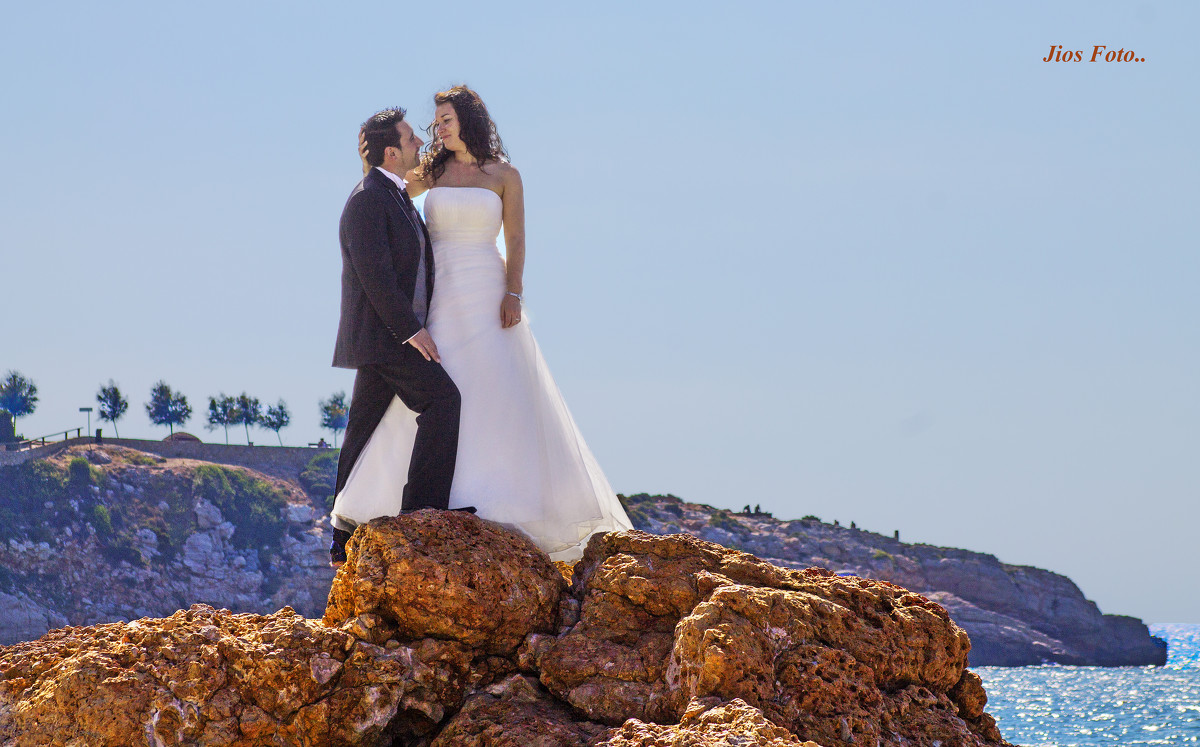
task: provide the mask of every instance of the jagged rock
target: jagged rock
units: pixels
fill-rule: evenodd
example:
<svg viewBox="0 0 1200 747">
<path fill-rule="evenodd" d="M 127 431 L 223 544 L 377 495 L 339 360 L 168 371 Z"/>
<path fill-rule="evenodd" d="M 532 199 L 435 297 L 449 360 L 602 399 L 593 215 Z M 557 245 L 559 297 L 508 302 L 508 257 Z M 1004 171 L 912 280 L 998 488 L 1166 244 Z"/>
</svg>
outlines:
<svg viewBox="0 0 1200 747">
<path fill-rule="evenodd" d="M 625 498 L 635 527 L 660 534 L 682 530 L 758 556 L 778 565 L 800 569 L 817 566 L 870 578 L 889 581 L 922 594 L 947 591 L 982 611 L 1020 622 L 1015 626 L 996 620 L 980 625 L 955 618 L 971 635 L 974 646 L 971 663 L 976 666 L 1020 664 L 1040 660 L 1108 666 L 1162 665 L 1166 660 L 1166 642 L 1151 636 L 1146 626 L 1134 618 L 1102 614 L 1069 578 L 1043 569 L 1002 563 L 994 556 L 966 550 L 900 542 L 898 538 L 816 520 L 780 521 L 770 516 L 719 511 L 709 506 L 684 502 L 673 496 L 651 496 L 643 494 Z"/>
<path fill-rule="evenodd" d="M 347 546 L 348 559 L 335 577 L 323 621 L 332 627 L 365 613 L 376 613 L 397 627 L 397 636 L 408 640 L 429 637 L 458 641 L 485 654 L 511 655 L 530 633 L 558 631 L 559 601 L 566 585 L 562 575 L 545 554 L 528 539 L 464 512 L 426 510 L 400 516 L 376 519 L 357 529 Z"/>
<path fill-rule="evenodd" d="M 8 548 L 19 560 L 23 565 L 34 566 L 49 561 L 53 556 L 53 551 L 48 542 L 34 542 L 25 540 L 9 539 Z"/>
<path fill-rule="evenodd" d="M 1097 632 L 1074 630 L 1062 632 L 1061 637 L 1064 643 L 1074 650 L 1088 652 L 1084 657 L 1088 664 L 1104 666 L 1143 666 L 1149 663 L 1155 666 L 1165 665 L 1168 657 L 1166 640 L 1150 635 L 1148 626 L 1140 619 L 1124 615 L 1106 614 L 1101 616 L 1101 629 Z M 1094 636 L 1108 642 L 1101 651 L 1095 651 Z"/>
<path fill-rule="evenodd" d="M 1060 621 L 1057 639 L 1034 628 L 1021 619 L 979 607 L 949 592 L 929 592 L 928 596 L 944 606 L 958 625 L 968 631 L 973 645 L 971 657 L 972 664 L 999 666 L 1022 666 L 1049 663 L 1074 665 L 1135 666 L 1152 662 L 1162 666 L 1166 660 L 1166 647 L 1160 640 L 1150 636 L 1145 625 L 1138 619 L 1116 615 L 1095 615 L 1085 620 L 1079 631 L 1065 631 Z"/>
<path fill-rule="evenodd" d="M 573 575 L 573 564 L 561 560 L 557 561 L 552 561 L 555 567 L 563 577 L 566 584 L 570 585 Z"/>
<path fill-rule="evenodd" d="M 0 592 L 0 619 L 4 624 L 0 626 L 0 645 L 6 645 L 39 637 L 48 629 L 68 625 L 67 619 L 56 612 L 41 605 L 21 594 L 16 595 Z"/>
<path fill-rule="evenodd" d="M 296 475 L 274 464 L 270 449 L 251 450 L 266 457 L 256 468 L 219 467 L 237 472 L 285 497 L 280 522 L 263 542 L 246 543 L 247 516 L 227 506 L 224 517 L 196 480 L 198 470 L 216 466 L 189 459 L 170 459 L 111 444 L 70 447 L 40 462 L 65 474 L 72 459 L 81 456 L 93 463 L 94 482 L 82 496 L 67 487 L 38 506 L 55 505 L 15 517 L 0 551 L 0 566 L 8 572 L 0 588 L 80 626 L 149 614 L 160 616 L 197 601 L 242 612 L 268 612 L 288 604 L 310 618 L 322 615 L 334 573 L 328 566 L 329 518 L 311 510 L 325 498 L 306 495 Z M 635 525 L 658 534 L 683 532 L 715 538 L 781 567 L 797 569 L 819 566 L 893 583 L 943 600 L 952 617 L 972 635 L 972 665 L 1021 664 L 1043 661 L 1117 666 L 1163 664 L 1167 646 L 1136 619 L 1102 614 L 1068 578 L 1047 571 L 1002 563 L 993 556 L 968 551 L 899 542 L 891 536 L 809 520 L 779 521 L 767 514 L 728 512 L 666 496 L 639 495 L 625 498 Z M 0 616 L 0 641 L 7 631 L 22 630 L 27 640 L 43 633 L 18 614 L 16 621 Z M 110 512 L 115 533 L 108 533 L 93 512 L 102 506 Z M 43 537 L 50 517 L 55 529 L 49 542 L 29 542 L 29 537 Z M 574 625 L 573 610 L 562 610 L 558 627 Z M 106 580 L 102 594 L 95 588 L 97 578 Z M 186 546 L 188 535 L 205 535 Z M 559 566 L 569 580 L 571 569 Z"/>
<path fill-rule="evenodd" d="M 466 513 L 424 511 L 370 523 L 356 532 L 330 595 L 325 625 L 285 609 L 270 616 L 239 615 L 198 605 L 167 618 L 53 631 L 38 641 L 0 649 L 0 745 L 19 747 L 48 744 L 365 745 L 661 746 L 756 745 L 799 747 L 856 747 L 861 744 L 978 747 L 1004 747 L 978 677 L 964 669 L 970 643 L 939 605 L 890 583 L 836 576 L 822 569 L 791 570 L 688 536 L 658 537 L 634 531 L 594 537 L 575 571 L 568 600 L 561 571 L 525 539 Z"/>
<path fill-rule="evenodd" d="M 317 513 L 312 507 L 306 504 L 290 504 L 286 510 L 286 520 L 293 523 L 306 523 L 311 522 Z"/>
<path fill-rule="evenodd" d="M 807 737 L 829 744 L 848 741 L 871 744 L 884 737 L 888 711 L 906 710 L 911 702 L 952 719 L 958 711 L 945 693 L 959 680 L 966 662 L 967 636 L 950 622 L 945 612 L 918 596 L 891 585 L 808 573 L 795 589 L 768 589 L 735 585 L 720 587 L 679 624 L 666 681 L 676 702 L 714 695 L 725 701 L 738 696 L 764 711 L 771 720 Z M 912 740 L 923 732 L 909 735 L 906 722 L 889 729 Z"/>
<path fill-rule="evenodd" d="M 981 678 L 974 672 L 967 670 L 959 681 L 949 693 L 950 698 L 958 707 L 958 716 L 970 725 L 973 731 L 994 742 L 1004 742 L 994 719 L 983 711 L 987 701 Z"/>
<path fill-rule="evenodd" d="M 522 652 L 541 672 L 541 680 L 552 692 L 594 720 L 617 726 L 629 718 L 664 723 L 678 721 L 693 698 L 741 699 L 800 736 L 831 746 L 891 739 L 895 735 L 923 745 L 926 734 L 938 734 L 958 745 L 998 744 L 985 722 L 965 723 L 951 694 L 975 695 L 969 688 L 954 689 L 962 679 L 970 643 L 940 606 L 891 583 L 840 577 L 822 569 L 794 571 L 685 535 L 656 537 L 635 531 L 608 534 L 593 540 L 577 567 L 573 594 L 583 602 L 579 623 L 551 644 L 533 642 Z"/>
<path fill-rule="evenodd" d="M 210 502 L 202 499 L 195 502 L 194 510 L 198 528 L 204 530 L 213 528 L 221 524 L 224 520 L 220 509 Z"/>
<path fill-rule="evenodd" d="M 240 612 L 266 613 L 288 605 L 309 617 L 321 617 L 334 573 L 327 565 L 330 528 L 325 517 L 313 515 L 309 522 L 286 522 L 303 514 L 311 500 L 297 482 L 271 475 L 271 449 L 261 450 L 268 459 L 259 473 L 242 467 L 220 467 L 189 459 L 165 459 L 116 445 L 72 446 L 33 465 L 65 479 L 72 460 L 83 456 L 93 464 L 87 494 L 67 484 L 58 489 L 52 480 L 37 488 L 55 508 L 18 514 L 8 523 L 5 541 L 0 542 L 0 590 L 56 614 L 42 626 L 10 605 L 0 607 L 0 643 L 34 639 L 60 624 L 87 625 L 144 617 L 166 616 L 194 602 Z M 252 497 L 242 510 L 214 506 L 210 484 L 196 478 L 201 469 L 231 479 L 230 488 Z M 249 513 L 269 507 L 283 521 L 256 522 Z M 19 467 L 0 467 L 0 485 L 23 484 L 9 479 Z M 5 616 L 5 609 L 14 609 L 15 617 Z"/>
<path fill-rule="evenodd" d="M 971 662 L 982 661 L 995 666 L 1024 666 L 1051 662 L 1073 665 L 1085 664 L 1085 660 L 1072 652 L 1061 642 L 1035 630 L 1020 620 L 978 607 L 948 592 L 931 592 L 926 596 L 944 606 L 953 619 L 968 632 L 972 641 Z"/>
<path fill-rule="evenodd" d="M 789 731 L 768 721 L 759 710 L 738 699 L 713 706 L 712 700 L 698 699 L 691 702 L 677 725 L 660 725 L 632 719 L 619 728 L 611 730 L 599 740 L 593 743 L 593 747 L 729 747 L 735 745 L 749 747 L 822 747 L 817 742 L 802 741 Z"/>
<path fill-rule="evenodd" d="M 395 729 L 427 730 L 444 717 L 446 706 L 461 702 L 465 671 L 463 650 L 442 642 L 427 642 L 421 647 L 380 648 L 303 618 L 287 608 L 269 616 L 239 615 L 197 604 L 170 617 L 54 631 L 40 640 L 0 649 L 0 743 L 21 747 L 46 744 L 113 745 L 158 744 L 196 744 L 247 747 L 266 744 L 303 745 L 385 745 Z"/>
<path fill-rule="evenodd" d="M 573 746 L 584 747 L 607 730 L 605 726 L 579 719 L 564 705 L 539 686 L 536 679 L 515 675 L 508 679 L 470 697 L 456 716 L 450 720 L 432 743 L 431 747 L 568 747 Z"/>
</svg>

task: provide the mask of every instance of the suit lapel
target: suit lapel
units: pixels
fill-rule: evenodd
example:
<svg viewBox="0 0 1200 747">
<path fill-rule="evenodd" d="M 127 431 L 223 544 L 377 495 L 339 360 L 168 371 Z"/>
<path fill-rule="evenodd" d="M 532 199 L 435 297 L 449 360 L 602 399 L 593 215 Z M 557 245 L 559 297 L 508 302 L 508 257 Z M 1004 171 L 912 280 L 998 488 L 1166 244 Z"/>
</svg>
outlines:
<svg viewBox="0 0 1200 747">
<path fill-rule="evenodd" d="M 407 208 L 397 185 L 375 167 L 367 175 L 364 179 L 364 184 L 385 189 L 388 191 L 407 223 L 413 231 L 413 239 L 419 249 L 421 245 L 421 238 L 424 238 L 427 298 L 432 298 L 433 284 L 433 262 L 432 243 L 426 226 L 414 204 L 411 214 Z"/>
</svg>

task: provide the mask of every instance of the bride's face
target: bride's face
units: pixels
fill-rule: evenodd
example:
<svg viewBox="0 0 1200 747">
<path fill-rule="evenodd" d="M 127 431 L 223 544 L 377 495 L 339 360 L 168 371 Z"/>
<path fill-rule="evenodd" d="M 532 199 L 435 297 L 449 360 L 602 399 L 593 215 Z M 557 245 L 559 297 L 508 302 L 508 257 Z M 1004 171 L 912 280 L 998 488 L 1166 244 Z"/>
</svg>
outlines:
<svg viewBox="0 0 1200 747">
<path fill-rule="evenodd" d="M 454 151 L 465 150 L 465 145 L 459 137 L 460 127 L 457 115 L 451 103 L 444 103 L 437 106 L 435 111 L 434 124 L 437 135 L 448 150 Z"/>
</svg>

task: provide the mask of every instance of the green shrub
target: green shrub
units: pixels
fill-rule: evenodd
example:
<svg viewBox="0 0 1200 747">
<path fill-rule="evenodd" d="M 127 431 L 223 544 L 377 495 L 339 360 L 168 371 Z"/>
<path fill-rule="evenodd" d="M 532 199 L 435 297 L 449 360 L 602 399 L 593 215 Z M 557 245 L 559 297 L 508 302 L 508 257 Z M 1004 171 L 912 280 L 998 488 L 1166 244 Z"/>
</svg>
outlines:
<svg viewBox="0 0 1200 747">
<path fill-rule="evenodd" d="M 15 538 L 25 539 L 37 542 L 54 540 L 58 533 L 47 519 L 46 503 L 63 504 L 67 496 L 67 472 L 49 462 L 35 459 L 20 465 L 0 468 L 0 540 Z"/>
<path fill-rule="evenodd" d="M 187 538 L 195 529 L 195 518 L 191 493 L 171 476 L 155 476 L 147 491 L 160 499 L 153 507 L 154 515 L 145 517 L 140 520 L 141 526 L 155 531 L 158 541 L 158 550 L 160 554 L 154 561 L 165 563 L 175 558 L 178 554 Z M 165 502 L 166 508 L 161 507 Z"/>
<path fill-rule="evenodd" d="M 883 560 L 885 559 L 890 561 L 893 560 L 893 556 L 885 550 L 879 549 L 875 549 L 872 553 L 872 558 L 879 560 Z"/>
<path fill-rule="evenodd" d="M 807 515 L 802 517 L 801 521 L 810 521 L 821 522 L 820 518 L 814 515 Z"/>
<path fill-rule="evenodd" d="M 131 538 L 124 536 L 119 536 L 112 539 L 111 543 L 106 543 L 101 546 L 101 552 L 110 562 L 117 563 L 123 561 L 128 562 L 134 566 L 143 567 L 147 565 L 141 554 L 134 546 Z"/>
<path fill-rule="evenodd" d="M 126 463 L 141 466 L 153 466 L 164 461 L 163 458 L 149 455 L 141 452 L 131 451 L 123 453 L 122 457 Z"/>
<path fill-rule="evenodd" d="M 253 476 L 246 472 L 214 465 L 204 465 L 196 469 L 193 479 L 193 496 L 208 500 L 220 509 L 224 518 L 236 526 L 231 542 L 239 549 L 262 548 L 277 549 L 286 530 L 286 522 L 281 514 L 287 505 L 286 494 L 266 480 Z"/>
<path fill-rule="evenodd" d="M 90 522 L 97 533 L 103 540 L 111 536 L 113 532 L 113 527 L 110 511 L 103 505 L 94 505 L 91 511 Z"/>
<path fill-rule="evenodd" d="M 732 532 L 742 532 L 746 531 L 745 526 L 735 519 L 728 510 L 718 510 L 709 518 L 709 525 Z"/>
<path fill-rule="evenodd" d="M 0 501 L 0 542 L 11 538 L 15 538 L 21 535 L 20 526 L 22 522 L 22 517 L 15 510 L 11 508 L 4 502 Z"/>
<path fill-rule="evenodd" d="M 229 477 L 230 470 L 213 465 L 202 465 L 196 469 L 193 478 L 193 495 L 198 498 L 203 498 L 208 500 L 219 507 L 228 502 L 234 496 L 234 489 Z"/>
<path fill-rule="evenodd" d="M 332 509 L 336 482 L 339 451 L 322 450 L 309 461 L 299 478 L 302 486 L 311 500 L 319 505 L 323 505 L 328 509 Z"/>
<path fill-rule="evenodd" d="M 650 526 L 650 517 L 643 508 L 649 497 L 646 493 L 629 496 L 617 493 L 617 497 L 634 527 L 636 529 L 644 530 Z"/>
<path fill-rule="evenodd" d="M 69 462 L 68 469 L 67 486 L 70 494 L 77 497 L 84 497 L 89 493 L 88 488 L 96 483 L 97 472 L 85 457 L 75 457 Z"/>
<path fill-rule="evenodd" d="M 645 530 L 650 526 L 651 520 L 648 514 L 638 507 L 632 507 L 626 510 L 627 515 L 635 529 Z"/>
</svg>

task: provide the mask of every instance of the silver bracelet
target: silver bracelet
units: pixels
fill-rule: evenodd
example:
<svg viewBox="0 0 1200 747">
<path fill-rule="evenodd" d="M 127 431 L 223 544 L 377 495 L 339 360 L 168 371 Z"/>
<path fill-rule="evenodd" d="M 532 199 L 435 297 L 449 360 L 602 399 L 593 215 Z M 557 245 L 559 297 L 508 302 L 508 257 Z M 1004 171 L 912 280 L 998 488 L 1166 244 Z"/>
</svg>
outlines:
<svg viewBox="0 0 1200 747">
<path fill-rule="evenodd" d="M 510 291 L 506 291 L 506 295 L 509 295 L 515 297 L 520 301 L 523 303 L 523 296 L 520 294 L 515 293 Z"/>
</svg>

